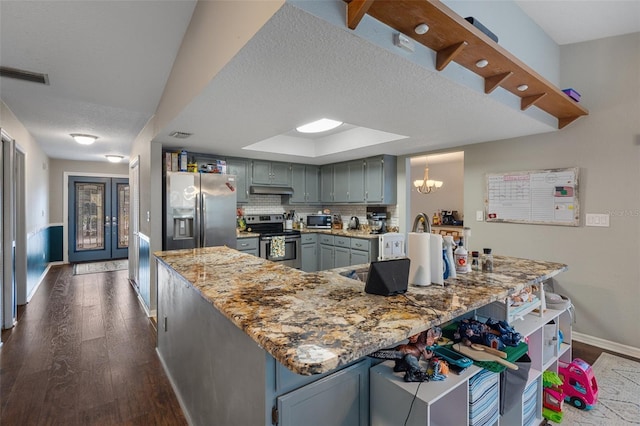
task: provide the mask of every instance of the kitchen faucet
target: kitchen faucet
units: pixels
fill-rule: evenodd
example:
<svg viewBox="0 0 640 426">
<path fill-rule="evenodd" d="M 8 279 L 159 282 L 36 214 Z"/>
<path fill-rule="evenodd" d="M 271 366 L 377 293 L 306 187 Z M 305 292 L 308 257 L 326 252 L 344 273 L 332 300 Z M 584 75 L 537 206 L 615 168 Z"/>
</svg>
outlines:
<svg viewBox="0 0 640 426">
<path fill-rule="evenodd" d="M 412 232 L 418 232 L 418 227 L 421 220 L 424 224 L 423 228 L 424 232 L 431 233 L 431 228 L 430 224 L 429 219 L 425 213 L 419 213 L 415 218 L 413 223 Z"/>
</svg>

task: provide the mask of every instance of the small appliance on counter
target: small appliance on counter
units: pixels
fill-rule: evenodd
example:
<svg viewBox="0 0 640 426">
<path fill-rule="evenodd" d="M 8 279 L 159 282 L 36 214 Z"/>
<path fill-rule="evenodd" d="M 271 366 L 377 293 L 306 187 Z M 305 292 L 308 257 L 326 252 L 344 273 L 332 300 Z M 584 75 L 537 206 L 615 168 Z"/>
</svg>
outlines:
<svg viewBox="0 0 640 426">
<path fill-rule="evenodd" d="M 453 210 L 453 211 L 442 210 L 442 225 L 457 226 L 461 226 L 463 225 L 463 221 L 459 219 L 458 211 Z"/>
<path fill-rule="evenodd" d="M 319 214 L 311 214 L 307 215 L 307 228 L 312 229 L 332 229 L 332 214 L 323 214 L 317 213 Z"/>
<path fill-rule="evenodd" d="M 371 230 L 371 234 L 382 234 L 387 232 L 387 213 L 386 208 L 374 207 L 368 207 L 367 209 L 366 216 Z"/>
<path fill-rule="evenodd" d="M 360 222 L 358 217 L 356 216 L 352 216 L 350 219 L 348 227 L 351 230 L 356 230 L 360 229 Z"/>
</svg>

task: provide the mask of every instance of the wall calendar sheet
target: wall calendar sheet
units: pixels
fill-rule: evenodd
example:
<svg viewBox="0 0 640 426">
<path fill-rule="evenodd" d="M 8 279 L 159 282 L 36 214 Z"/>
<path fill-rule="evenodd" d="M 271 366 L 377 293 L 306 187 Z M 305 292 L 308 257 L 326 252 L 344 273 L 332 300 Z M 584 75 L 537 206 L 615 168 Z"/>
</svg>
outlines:
<svg viewBox="0 0 640 426">
<path fill-rule="evenodd" d="M 575 226 L 579 226 L 578 168 L 559 169 L 491 174 L 486 174 L 485 217 L 488 222 L 507 222 Z"/>
</svg>

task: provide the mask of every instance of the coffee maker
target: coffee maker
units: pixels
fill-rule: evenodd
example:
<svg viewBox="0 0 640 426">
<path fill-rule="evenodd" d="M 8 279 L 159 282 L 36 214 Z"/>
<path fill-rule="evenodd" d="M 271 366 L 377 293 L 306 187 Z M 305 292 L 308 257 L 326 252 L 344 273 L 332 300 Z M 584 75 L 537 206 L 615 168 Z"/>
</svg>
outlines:
<svg viewBox="0 0 640 426">
<path fill-rule="evenodd" d="M 371 234 L 382 234 L 388 231 L 386 226 L 387 220 L 387 214 L 386 209 L 372 208 L 368 208 L 367 211 L 366 216 L 368 220 L 369 226 L 371 230 Z"/>
</svg>

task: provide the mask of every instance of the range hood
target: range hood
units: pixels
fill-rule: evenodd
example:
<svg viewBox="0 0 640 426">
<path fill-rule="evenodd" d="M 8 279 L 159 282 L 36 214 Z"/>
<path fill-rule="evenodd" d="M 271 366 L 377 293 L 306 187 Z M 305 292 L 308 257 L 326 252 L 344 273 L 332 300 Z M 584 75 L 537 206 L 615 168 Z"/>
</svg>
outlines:
<svg viewBox="0 0 640 426">
<path fill-rule="evenodd" d="M 250 188 L 250 194 L 269 195 L 293 195 L 293 188 L 284 186 L 252 185 Z"/>
</svg>

